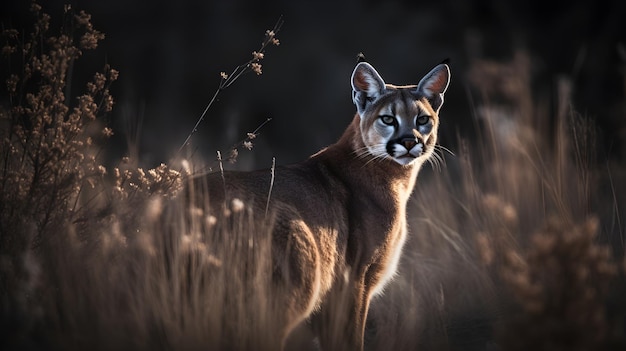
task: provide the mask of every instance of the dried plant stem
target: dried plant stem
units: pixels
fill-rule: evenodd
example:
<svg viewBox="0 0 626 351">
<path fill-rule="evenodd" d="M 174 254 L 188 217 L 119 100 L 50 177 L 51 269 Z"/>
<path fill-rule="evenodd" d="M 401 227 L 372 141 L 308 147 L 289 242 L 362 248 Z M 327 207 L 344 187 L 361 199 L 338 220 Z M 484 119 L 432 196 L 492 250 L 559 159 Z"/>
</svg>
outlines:
<svg viewBox="0 0 626 351">
<path fill-rule="evenodd" d="M 252 59 L 243 64 L 239 65 L 229 74 L 223 72 L 220 74 L 222 79 L 214 94 L 183 143 L 178 150 L 178 154 L 188 145 L 192 137 L 197 131 L 200 124 L 204 119 L 210 107 L 212 106 L 220 92 L 230 86 L 242 75 L 249 72 L 254 71 L 257 75 L 261 75 L 261 66 L 259 63 L 261 59 L 263 59 L 265 51 L 269 45 L 279 45 L 279 41 L 275 36 L 280 30 L 284 21 L 281 16 L 274 26 L 272 30 L 267 30 L 265 34 L 265 38 L 258 51 L 254 51 Z"/>
<path fill-rule="evenodd" d="M 219 93 L 223 88 L 220 86 L 215 92 L 213 96 L 205 108 L 201 115 L 188 135 L 183 143 L 178 150 L 179 154 L 188 144 L 191 138 L 197 131 L 197 129 L 200 124 L 204 119 L 209 109 L 212 105 L 216 99 Z"/>
<path fill-rule="evenodd" d="M 268 212 L 271 195 L 274 183 L 275 175 L 275 157 L 272 158 L 271 176 L 270 187 L 269 186 L 268 196 L 266 204 L 265 213 L 265 217 L 267 217 L 267 212 Z"/>
<path fill-rule="evenodd" d="M 224 189 L 225 194 L 226 192 L 226 188 L 224 171 L 221 153 L 220 151 L 217 151 L 217 157 L 219 165 L 220 172 Z"/>
<path fill-rule="evenodd" d="M 270 117 L 268 117 L 265 121 L 260 124 L 251 134 L 256 136 L 260 130 L 262 128 L 269 122 L 273 119 Z"/>
</svg>

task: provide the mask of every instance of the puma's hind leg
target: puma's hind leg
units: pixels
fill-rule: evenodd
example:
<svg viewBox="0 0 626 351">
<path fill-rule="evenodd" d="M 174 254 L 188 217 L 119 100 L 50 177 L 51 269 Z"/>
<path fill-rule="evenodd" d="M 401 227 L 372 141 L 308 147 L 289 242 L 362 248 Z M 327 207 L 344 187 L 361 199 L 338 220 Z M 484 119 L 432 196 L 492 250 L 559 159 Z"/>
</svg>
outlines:
<svg viewBox="0 0 626 351">
<path fill-rule="evenodd" d="M 282 337 L 283 347 L 286 340 L 293 329 L 310 315 L 318 305 L 321 292 L 321 259 L 315 239 L 308 227 L 303 222 L 296 220 L 291 220 L 286 223 L 277 223 L 274 229 L 272 246 L 273 268 L 272 274 L 274 283 L 273 288 L 275 292 L 274 297 L 277 304 L 276 308 L 284 310 L 284 316 Z"/>
</svg>

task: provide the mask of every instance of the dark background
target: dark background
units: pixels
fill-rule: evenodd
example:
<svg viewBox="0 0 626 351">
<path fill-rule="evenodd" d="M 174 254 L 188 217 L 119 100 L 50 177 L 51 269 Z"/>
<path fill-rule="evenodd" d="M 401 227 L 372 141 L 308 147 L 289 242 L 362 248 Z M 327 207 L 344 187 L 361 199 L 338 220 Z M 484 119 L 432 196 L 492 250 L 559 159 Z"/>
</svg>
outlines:
<svg viewBox="0 0 626 351">
<path fill-rule="evenodd" d="M 220 95 L 192 140 L 198 155 L 213 159 L 217 150 L 225 151 L 269 117 L 274 119 L 262 129 L 252 152 L 242 151 L 236 167 L 242 169 L 269 167 L 273 156 L 279 165 L 298 161 L 337 139 L 355 113 L 350 96 L 350 77 L 358 52 L 362 52 L 389 84 L 414 84 L 435 65 L 447 57 L 451 60 L 452 80 L 442 112 L 441 144 L 454 150 L 458 134 L 471 139 L 473 135 L 472 91 L 466 73 L 472 63 L 479 59 L 510 61 L 516 52 L 525 51 L 531 59 L 534 96 L 554 96 L 556 79 L 562 75 L 570 78 L 574 86 L 573 104 L 577 111 L 596 120 L 602 131 L 601 144 L 604 152 L 619 156 L 623 151 L 625 116 L 626 10 L 624 1 L 491 1 L 487 0 L 395 1 L 240 1 L 195 1 L 185 0 L 165 2 L 127 0 L 89 1 L 69 1 L 49 0 L 42 4 L 47 13 L 59 18 L 65 3 L 91 14 L 93 26 L 107 35 L 97 50 L 86 54 L 78 63 L 74 84 L 79 87 L 107 62 L 120 71 L 120 78 L 113 88 L 116 105 L 109 119 L 116 135 L 108 156 L 113 160 L 127 153 L 127 138 L 135 140 L 142 166 L 153 166 L 173 156 L 188 134 L 219 84 L 221 71 L 229 72 L 239 64 L 246 62 L 261 43 L 264 33 L 283 15 L 284 25 L 277 36 L 281 46 L 269 48 L 264 60 L 262 76 L 247 74 Z M 1 6 L 3 26 L 29 30 L 31 23 L 27 1 L 4 1 Z M 139 125 L 138 138 L 133 138 L 130 125 Z"/>
</svg>

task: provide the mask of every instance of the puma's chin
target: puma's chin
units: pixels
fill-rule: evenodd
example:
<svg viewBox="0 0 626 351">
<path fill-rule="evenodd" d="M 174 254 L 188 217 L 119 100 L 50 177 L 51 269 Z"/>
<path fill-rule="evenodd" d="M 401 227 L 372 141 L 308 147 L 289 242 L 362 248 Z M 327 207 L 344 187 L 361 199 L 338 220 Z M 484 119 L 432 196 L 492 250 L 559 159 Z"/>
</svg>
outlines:
<svg viewBox="0 0 626 351">
<path fill-rule="evenodd" d="M 406 154 L 406 155 L 398 157 L 394 157 L 393 160 L 397 163 L 403 166 L 406 166 L 411 164 L 417 160 L 418 158 L 419 157 L 415 157 L 409 154 Z"/>
</svg>

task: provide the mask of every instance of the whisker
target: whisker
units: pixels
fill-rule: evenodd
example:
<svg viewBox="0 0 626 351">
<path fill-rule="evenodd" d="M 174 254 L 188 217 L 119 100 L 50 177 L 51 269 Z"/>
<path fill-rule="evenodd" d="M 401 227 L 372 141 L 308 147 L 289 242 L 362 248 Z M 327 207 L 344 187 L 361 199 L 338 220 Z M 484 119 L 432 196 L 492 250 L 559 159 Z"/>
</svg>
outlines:
<svg viewBox="0 0 626 351">
<path fill-rule="evenodd" d="M 441 145 L 437 144 L 436 143 L 435 148 L 436 150 L 440 150 L 444 151 L 448 153 L 452 156 L 456 156 L 451 150 Z"/>
<path fill-rule="evenodd" d="M 374 157 L 368 161 L 363 165 L 366 166 L 371 163 L 374 162 L 381 162 L 387 158 L 387 155 L 383 154 L 379 154 L 381 155 L 371 155 Z"/>
<path fill-rule="evenodd" d="M 448 149 L 444 147 L 439 145 L 435 145 L 435 153 L 433 154 L 436 154 L 441 164 L 446 165 L 446 160 L 445 156 L 444 151 L 451 155 L 451 156 L 456 157 L 456 156 L 453 152 Z"/>
<path fill-rule="evenodd" d="M 365 166 L 369 165 L 370 163 L 378 161 L 379 162 L 388 157 L 386 153 L 386 144 L 378 144 L 370 147 L 365 146 L 359 149 L 354 150 L 353 153 L 357 159 L 361 159 L 366 161 L 364 165 Z"/>
<path fill-rule="evenodd" d="M 438 153 L 439 150 L 434 150 L 432 157 L 437 159 L 439 161 L 443 163 L 445 163 L 445 160 L 442 154 Z"/>
<path fill-rule="evenodd" d="M 425 161 L 427 161 L 433 170 L 436 170 L 436 168 L 432 159 L 430 158 L 429 158 Z"/>
<path fill-rule="evenodd" d="M 374 156 L 368 151 L 370 150 L 362 150 L 359 152 L 354 152 L 354 155 L 356 159 L 363 160 L 367 163 L 366 164 L 370 162 L 370 161 Z"/>
<path fill-rule="evenodd" d="M 441 164 L 440 166 L 438 155 L 435 153 L 433 153 L 431 157 L 427 158 L 427 162 L 430 164 L 431 168 L 435 171 L 441 172 Z"/>
</svg>

